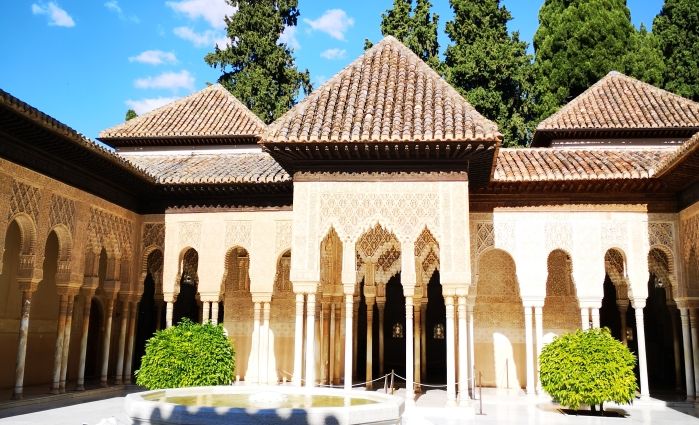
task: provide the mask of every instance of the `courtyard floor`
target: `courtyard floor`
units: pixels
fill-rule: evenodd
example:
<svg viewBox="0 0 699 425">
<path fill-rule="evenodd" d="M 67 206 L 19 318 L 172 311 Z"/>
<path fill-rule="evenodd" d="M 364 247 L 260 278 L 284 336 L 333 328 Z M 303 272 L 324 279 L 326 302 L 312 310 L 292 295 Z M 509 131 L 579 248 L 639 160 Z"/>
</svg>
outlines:
<svg viewBox="0 0 699 425">
<path fill-rule="evenodd" d="M 483 415 L 479 415 L 479 402 L 474 402 L 472 408 L 445 408 L 446 394 L 442 391 L 431 391 L 421 396 L 417 401 L 415 407 L 407 411 L 403 418 L 403 425 L 432 425 L 481 424 L 485 425 L 516 424 L 587 425 L 608 424 L 699 425 L 699 405 L 688 403 L 666 403 L 658 400 L 642 403 L 638 401 L 632 406 L 615 407 L 609 406 L 607 410 L 619 411 L 627 415 L 622 418 L 607 418 L 565 415 L 559 412 L 557 407 L 547 400 L 527 397 L 520 394 L 504 393 L 491 390 L 483 390 Z M 103 393 L 103 399 L 88 401 L 95 396 L 88 393 L 79 397 L 67 395 L 63 397 L 49 398 L 44 402 L 12 407 L 7 403 L 0 404 L 0 425 L 126 425 L 130 422 L 124 410 L 124 397 Z M 84 397 L 86 401 L 82 401 L 80 397 Z"/>
</svg>

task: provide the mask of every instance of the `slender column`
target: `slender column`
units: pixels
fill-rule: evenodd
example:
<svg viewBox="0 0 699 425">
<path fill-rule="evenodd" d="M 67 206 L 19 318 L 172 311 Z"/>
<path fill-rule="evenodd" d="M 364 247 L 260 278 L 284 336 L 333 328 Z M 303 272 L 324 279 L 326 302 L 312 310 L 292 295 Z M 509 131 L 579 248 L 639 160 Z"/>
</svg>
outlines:
<svg viewBox="0 0 699 425">
<path fill-rule="evenodd" d="M 246 382 L 259 383 L 261 375 L 260 372 L 260 325 L 261 307 L 260 302 L 255 301 L 253 304 L 253 328 L 251 352 L 252 353 L 251 357 L 252 363 L 248 367 L 248 372 L 245 378 Z"/>
<path fill-rule="evenodd" d="M 156 313 L 156 322 L 155 329 L 157 330 L 161 330 L 162 328 L 162 311 L 164 302 L 161 300 L 157 300 L 155 301 Z"/>
<path fill-rule="evenodd" d="M 425 332 L 423 326 L 421 326 L 422 322 L 421 306 L 420 299 L 414 299 L 414 302 L 416 302 L 418 307 L 414 309 L 415 320 L 414 321 L 414 345 L 415 359 L 414 372 L 415 382 L 419 385 L 422 381 L 422 369 L 423 365 L 421 359 L 424 348 L 422 344 L 422 336 Z"/>
<path fill-rule="evenodd" d="M 667 305 L 671 319 L 672 332 L 673 338 L 673 346 L 675 378 L 675 391 L 681 391 L 681 363 L 680 344 L 679 337 L 677 329 L 677 318 L 676 305 L 673 303 Z"/>
<path fill-rule="evenodd" d="M 426 358 L 426 344 L 427 332 L 425 331 L 427 327 L 426 322 L 427 313 L 426 315 L 427 301 L 427 294 L 425 293 L 420 303 L 416 309 L 416 314 L 419 310 L 420 314 L 419 326 L 421 330 L 424 330 L 419 333 L 421 349 L 418 356 L 420 365 L 420 377 L 426 377 L 426 367 L 427 363 Z"/>
<path fill-rule="evenodd" d="M 295 334 L 294 343 L 295 341 L 294 350 L 294 361 L 292 383 L 295 386 L 301 386 L 303 353 L 303 326 L 304 294 L 300 293 L 295 294 L 296 300 Z"/>
<path fill-rule="evenodd" d="M 75 293 L 68 294 L 68 302 L 66 318 L 66 324 L 64 332 L 63 351 L 61 365 L 61 372 L 59 386 L 59 390 L 61 393 L 65 393 L 66 385 L 67 371 L 69 352 L 71 334 L 73 310 L 74 309 Z"/>
<path fill-rule="evenodd" d="M 80 355 L 77 384 L 77 391 L 84 391 L 84 378 L 86 358 L 87 343 L 88 339 L 90 317 L 91 305 L 93 296 L 92 292 L 86 292 L 84 298 L 84 302 L 82 320 L 81 336 Z"/>
<path fill-rule="evenodd" d="M 379 374 L 382 375 L 385 373 L 384 370 L 384 319 L 385 301 L 377 302 L 378 312 L 379 329 L 378 338 L 379 360 Z"/>
<path fill-rule="evenodd" d="M 126 336 L 128 324 L 128 319 L 130 314 L 129 309 L 129 302 L 122 300 L 122 310 L 120 328 L 117 362 L 115 382 L 116 385 L 121 385 L 123 376 L 124 359 L 126 340 Z"/>
<path fill-rule="evenodd" d="M 592 319 L 592 324 L 593 328 L 598 329 L 600 328 L 600 319 L 599 308 L 595 308 L 597 307 L 591 309 Z"/>
<path fill-rule="evenodd" d="M 645 299 L 639 300 L 632 300 L 636 320 L 638 349 L 639 365 L 640 385 L 641 399 L 645 400 L 649 399 L 649 390 L 647 368 L 646 343 L 645 338 L 644 322 L 643 309 L 645 305 Z"/>
<path fill-rule="evenodd" d="M 306 348 L 306 380 L 305 384 L 308 388 L 315 386 L 315 311 L 316 309 L 315 294 L 310 292 L 307 296 L 307 306 L 306 313 L 307 311 Z"/>
<path fill-rule="evenodd" d="M 213 325 L 217 325 L 218 323 L 219 309 L 219 302 L 220 301 L 216 300 L 211 303 L 211 322 Z M 225 310 L 224 313 L 225 315 Z"/>
<path fill-rule="evenodd" d="M 353 365 L 354 363 L 352 359 L 353 347 L 352 339 L 353 331 L 352 327 L 353 325 L 353 295 L 347 293 L 345 296 L 345 361 L 344 384 L 345 390 L 350 390 L 352 386 Z"/>
<path fill-rule="evenodd" d="M 335 326 L 336 322 L 335 313 L 335 304 L 330 302 L 329 334 L 329 349 L 328 378 L 328 382 L 330 385 L 334 384 L 335 358 L 337 343 L 335 339 L 336 337 Z"/>
<path fill-rule="evenodd" d="M 102 360 L 101 375 L 100 382 L 101 386 L 106 387 L 107 385 L 108 364 L 109 360 L 111 336 L 112 320 L 115 300 L 112 298 L 107 300 L 107 305 L 105 317 L 105 328 L 103 340 Z"/>
<path fill-rule="evenodd" d="M 457 298 L 458 328 L 458 368 L 459 372 L 458 381 L 458 393 L 459 403 L 463 405 L 467 404 L 469 399 L 468 388 L 468 352 L 467 329 L 467 321 L 466 296 L 460 296 Z"/>
<path fill-rule="evenodd" d="M 208 301 L 203 301 L 202 305 L 203 309 L 202 319 L 202 323 L 206 323 L 211 320 L 210 319 L 210 309 L 211 303 Z"/>
<path fill-rule="evenodd" d="M 367 310 L 366 308 L 367 324 L 366 349 L 366 377 L 365 381 L 367 382 L 366 387 L 368 389 L 372 389 L 372 383 L 370 382 L 373 378 L 373 330 L 373 316 L 374 298 L 366 298 L 366 302 Z"/>
<path fill-rule="evenodd" d="M 535 378 L 537 383 L 536 387 L 538 393 L 541 393 L 541 384 L 539 374 L 539 359 L 543 346 L 543 308 L 540 306 L 535 306 L 534 310 L 535 328 L 536 339 Z"/>
<path fill-rule="evenodd" d="M 692 344 L 693 362 L 693 366 L 694 382 L 695 394 L 699 387 L 699 335 L 698 328 L 697 315 L 696 308 L 689 308 L 690 319 L 691 339 Z"/>
<path fill-rule="evenodd" d="M 693 401 L 695 396 L 694 380 L 694 376 L 692 364 L 692 349 L 690 336 L 689 309 L 687 308 L 680 308 L 680 315 L 682 328 L 683 344 L 686 389 L 688 401 Z"/>
<path fill-rule="evenodd" d="M 335 333 L 336 331 L 335 344 L 335 355 L 334 384 L 339 386 L 342 382 L 344 370 L 344 341 L 345 309 L 343 297 L 340 297 L 335 305 L 336 316 Z"/>
<path fill-rule="evenodd" d="M 353 317 L 353 324 L 352 345 L 353 349 L 352 362 L 352 374 L 353 378 L 356 374 L 357 368 L 357 360 L 358 356 L 357 352 L 358 340 L 358 319 L 359 299 L 359 295 L 355 298 L 353 294 L 353 314 L 349 316 Z"/>
<path fill-rule="evenodd" d="M 467 304 L 468 322 L 468 333 L 469 355 L 469 365 L 468 369 L 469 373 L 470 383 L 473 393 L 472 394 L 472 398 L 476 397 L 475 396 L 475 385 L 476 381 L 475 370 L 475 344 L 474 321 L 474 306 Z"/>
<path fill-rule="evenodd" d="M 621 300 L 617 300 L 617 306 L 619 311 L 620 317 L 621 336 L 621 340 L 624 345 L 628 345 L 627 336 L 627 320 L 626 318 L 629 301 L 626 299 Z"/>
<path fill-rule="evenodd" d="M 412 401 L 414 398 L 414 354 L 413 349 L 414 345 L 413 336 L 413 317 L 414 312 L 413 310 L 413 296 L 405 296 L 406 310 L 406 327 L 405 331 L 406 345 L 406 399 Z"/>
<path fill-rule="evenodd" d="M 260 381 L 264 383 L 270 383 L 271 378 L 269 375 L 269 334 L 270 316 L 271 302 L 263 302 L 263 323 L 261 332 L 260 349 L 261 377 Z"/>
<path fill-rule="evenodd" d="M 450 405 L 456 405 L 456 388 L 455 384 L 456 380 L 455 343 L 454 314 L 454 297 L 450 296 L 445 296 L 446 316 L 446 330 L 447 370 L 447 403 Z"/>
<path fill-rule="evenodd" d="M 138 302 L 136 301 L 132 301 L 130 311 L 128 341 L 127 347 L 126 362 L 124 376 L 124 383 L 131 384 L 132 374 L 133 356 L 135 340 L 135 329 L 137 318 L 137 312 Z"/>
<path fill-rule="evenodd" d="M 166 304 L 166 327 L 168 328 L 173 326 L 173 316 L 174 304 L 174 300 L 172 301 L 167 301 Z"/>
<path fill-rule="evenodd" d="M 525 306 L 524 309 L 525 326 L 526 370 L 526 393 L 529 395 L 534 394 L 535 385 L 534 384 L 534 375 L 533 352 L 532 318 L 532 306 Z"/>
<path fill-rule="evenodd" d="M 584 331 L 589 329 L 590 325 L 590 313 L 589 308 L 585 307 L 582 307 L 580 311 L 581 311 L 581 329 Z"/>
<path fill-rule="evenodd" d="M 58 394 L 60 386 L 60 378 L 62 359 L 64 339 L 64 334 L 66 321 L 67 311 L 68 295 L 64 294 L 61 294 L 59 304 L 59 315 L 57 327 L 57 332 L 54 355 L 53 380 L 51 390 L 52 394 Z"/>
<path fill-rule="evenodd" d="M 319 380 L 321 384 L 328 384 L 330 379 L 329 378 L 330 348 L 330 303 L 325 301 L 321 303 L 322 317 L 321 344 L 321 375 Z"/>
<path fill-rule="evenodd" d="M 15 376 L 15 385 L 12 398 L 17 400 L 23 398 L 23 382 L 26 358 L 26 350 L 27 346 L 28 330 L 33 290 L 29 289 L 22 289 L 22 303 L 20 324 L 19 331 L 19 339 L 17 349 Z"/>
</svg>

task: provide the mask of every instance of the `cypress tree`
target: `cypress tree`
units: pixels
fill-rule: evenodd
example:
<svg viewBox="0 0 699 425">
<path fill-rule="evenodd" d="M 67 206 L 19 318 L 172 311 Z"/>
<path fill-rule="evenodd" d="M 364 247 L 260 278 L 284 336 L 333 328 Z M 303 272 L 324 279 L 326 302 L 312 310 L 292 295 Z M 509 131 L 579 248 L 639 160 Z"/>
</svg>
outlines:
<svg viewBox="0 0 699 425">
<path fill-rule="evenodd" d="M 307 95 L 312 89 L 308 70 L 299 71 L 296 67 L 292 52 L 288 46 L 279 42 L 279 37 L 286 27 L 295 26 L 299 15 L 298 0 L 226 0 L 230 4 L 239 8 L 233 16 L 225 18 L 227 26 L 227 35 L 230 40 L 226 47 L 222 49 L 216 46 L 215 50 L 205 56 L 206 63 L 223 71 L 218 81 L 265 122 L 269 123 L 280 116 L 296 103 L 296 98 L 302 88 Z"/>
<path fill-rule="evenodd" d="M 626 54 L 623 59 L 623 72 L 628 75 L 659 87 L 663 85 L 665 62 L 659 47 L 659 41 L 657 36 L 651 32 L 648 32 L 642 23 L 639 30 L 633 32 L 630 42 L 630 46 Z"/>
<path fill-rule="evenodd" d="M 382 14 L 381 27 L 382 36 L 392 35 L 403 43 L 434 69 L 439 71 L 440 67 L 438 38 L 437 34 L 439 16 L 435 13 L 431 13 L 432 3 L 428 0 L 417 0 L 414 9 L 412 0 L 394 0 L 393 7 Z M 371 47 L 372 43 L 365 39 L 365 49 Z"/>
</svg>

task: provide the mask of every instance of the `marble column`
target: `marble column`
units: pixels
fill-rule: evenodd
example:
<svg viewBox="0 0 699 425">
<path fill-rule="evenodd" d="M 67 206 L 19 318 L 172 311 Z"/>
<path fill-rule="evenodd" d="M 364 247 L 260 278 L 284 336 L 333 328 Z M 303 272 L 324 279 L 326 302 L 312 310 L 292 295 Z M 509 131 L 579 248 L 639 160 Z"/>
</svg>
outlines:
<svg viewBox="0 0 699 425">
<path fill-rule="evenodd" d="M 690 308 L 689 310 L 690 320 L 691 338 L 693 358 L 693 369 L 694 381 L 695 395 L 699 388 L 699 326 L 696 308 Z"/>
<path fill-rule="evenodd" d="M 695 396 L 694 380 L 694 376 L 692 364 L 692 347 L 690 333 L 690 323 L 689 308 L 680 308 L 680 315 L 682 328 L 683 346 L 686 390 L 688 401 L 693 401 Z"/>
<path fill-rule="evenodd" d="M 596 329 L 600 329 L 600 317 L 599 308 L 593 307 L 595 308 L 591 308 L 592 320 L 592 327 Z"/>
<path fill-rule="evenodd" d="M 270 331 L 269 333 L 270 323 L 271 303 L 268 301 L 263 303 L 263 319 L 260 338 L 260 360 L 261 368 L 260 366 L 261 373 L 260 382 L 267 384 L 276 383 L 276 377 L 270 376 L 269 359 L 269 347 Z"/>
<path fill-rule="evenodd" d="M 253 301 L 253 329 L 251 345 L 251 357 L 250 355 L 251 362 L 249 363 L 247 373 L 245 379 L 246 382 L 255 383 L 259 383 L 261 376 L 260 369 L 261 371 L 260 362 L 260 326 L 261 306 L 259 301 Z"/>
<path fill-rule="evenodd" d="M 68 363 L 72 324 L 72 320 L 75 298 L 75 292 L 73 292 L 68 295 L 68 303 L 66 317 L 66 323 L 64 332 L 63 353 L 62 352 L 61 370 L 59 386 L 59 392 L 65 393 Z"/>
<path fill-rule="evenodd" d="M 162 329 L 162 315 L 163 303 L 165 303 L 161 300 L 157 300 L 156 298 L 155 302 L 156 312 L 156 322 L 155 327 L 156 331 Z"/>
<path fill-rule="evenodd" d="M 535 329 L 536 341 L 535 377 L 537 385 L 536 384 L 537 393 L 541 394 L 542 391 L 539 373 L 540 368 L 539 361 L 540 355 L 543 348 L 543 306 L 535 306 L 534 309 Z"/>
<path fill-rule="evenodd" d="M 447 405 L 456 405 L 456 372 L 455 349 L 455 336 L 454 313 L 454 296 L 446 296 L 444 298 L 446 310 L 446 335 L 447 365 Z"/>
<path fill-rule="evenodd" d="M 617 305 L 620 317 L 621 336 L 621 340 L 624 345 L 628 346 L 627 335 L 627 311 L 629 302 L 628 299 L 623 299 L 621 300 L 617 300 Z"/>
<path fill-rule="evenodd" d="M 414 375 L 416 384 L 420 384 L 421 382 L 423 362 L 422 361 L 422 353 L 424 349 L 422 345 L 422 340 L 421 336 L 426 333 L 424 327 L 420 325 L 423 323 L 420 305 L 421 305 L 420 298 L 415 297 L 413 302 L 418 306 L 414 308 L 414 350 L 415 356 Z"/>
<path fill-rule="evenodd" d="M 28 336 L 28 330 L 32 297 L 34 290 L 31 288 L 22 288 L 22 301 L 19 331 L 19 338 L 17 348 L 15 375 L 15 384 L 12 398 L 16 400 L 22 399 L 23 395 L 23 382 L 26 359 L 26 352 Z"/>
<path fill-rule="evenodd" d="M 344 295 L 339 298 L 335 304 L 335 320 L 336 318 L 335 327 L 335 356 L 334 379 L 334 384 L 339 386 L 342 382 L 344 370 L 344 328 L 345 322 Z"/>
<path fill-rule="evenodd" d="M 426 351 L 424 347 L 426 347 L 426 340 L 427 336 L 426 327 L 426 321 L 427 313 L 426 315 L 427 303 L 427 294 L 425 293 L 419 305 L 415 308 L 416 314 L 419 310 L 420 314 L 420 321 L 417 322 L 421 330 L 419 334 L 421 350 L 419 352 L 417 357 L 419 360 L 420 367 L 419 370 L 419 376 L 416 376 L 419 382 L 421 379 L 419 378 L 426 376 L 426 367 L 427 363 L 426 358 Z"/>
<path fill-rule="evenodd" d="M 457 299 L 458 336 L 458 368 L 459 372 L 458 381 L 458 397 L 460 405 L 467 405 L 469 398 L 468 385 L 468 351 L 467 328 L 467 319 L 466 296 L 458 296 Z"/>
<path fill-rule="evenodd" d="M 53 372 L 53 380 L 51 390 L 52 394 L 58 394 L 60 391 L 60 378 L 64 339 L 64 334 L 67 317 L 67 312 L 68 294 L 59 294 L 59 313 L 54 355 Z"/>
<path fill-rule="evenodd" d="M 667 305 L 671 319 L 672 332 L 673 340 L 673 354 L 675 377 L 675 389 L 677 392 L 681 391 L 681 351 L 680 346 L 679 335 L 677 329 L 677 316 L 676 305 L 673 303 Z"/>
<path fill-rule="evenodd" d="M 138 301 L 132 301 L 130 310 L 128 338 L 126 360 L 124 376 L 124 383 L 130 384 L 132 379 L 132 374 L 133 356 L 135 341 L 135 330 L 137 318 Z"/>
<path fill-rule="evenodd" d="M 173 325 L 173 316 L 174 304 L 174 300 L 172 301 L 166 301 L 166 328 L 172 327 Z"/>
<path fill-rule="evenodd" d="M 210 312 L 211 302 L 207 301 L 203 301 L 202 304 L 203 309 L 202 318 L 202 323 L 206 323 L 211 320 L 210 319 Z"/>
<path fill-rule="evenodd" d="M 357 361 L 358 355 L 357 351 L 358 341 L 358 317 L 359 303 L 360 297 L 353 295 L 353 314 L 351 315 L 353 318 L 353 324 L 352 345 L 353 349 L 352 364 L 353 377 L 355 377 L 357 370 Z"/>
<path fill-rule="evenodd" d="M 406 401 L 411 402 L 414 400 L 414 354 L 413 349 L 414 345 L 413 322 L 414 308 L 412 296 L 405 296 L 406 316 L 405 336 L 406 342 Z"/>
<path fill-rule="evenodd" d="M 469 361 L 468 370 L 470 381 L 470 385 L 473 392 L 472 394 L 472 398 L 475 398 L 475 386 L 476 382 L 475 367 L 475 343 L 474 320 L 474 306 L 467 303 L 468 325 L 468 334 L 469 356 Z"/>
<path fill-rule="evenodd" d="M 305 386 L 310 388 L 315 386 L 315 318 L 316 308 L 315 293 L 307 293 L 307 306 L 306 311 L 307 315 L 306 324 L 307 322 L 306 331 L 306 364 L 305 371 L 306 373 L 305 377 L 306 379 Z"/>
<path fill-rule="evenodd" d="M 77 391 L 84 391 L 84 378 L 88 339 L 90 318 L 91 307 L 93 295 L 93 292 L 84 292 L 84 302 L 82 318 L 81 336 L 80 355 L 78 372 L 77 387 Z"/>
<path fill-rule="evenodd" d="M 213 325 L 217 325 L 218 323 L 219 309 L 219 302 L 220 301 L 216 300 L 211 303 L 211 322 Z"/>
<path fill-rule="evenodd" d="M 585 307 L 580 308 L 581 316 L 581 329 L 584 331 L 589 329 L 590 327 L 590 313 L 589 308 Z"/>
<path fill-rule="evenodd" d="M 335 362 L 336 350 L 337 345 L 336 336 L 337 336 L 336 331 L 335 302 L 330 303 L 329 336 L 329 352 L 328 375 L 328 385 L 334 385 Z"/>
<path fill-rule="evenodd" d="M 645 307 L 645 299 L 641 299 L 639 300 L 632 300 L 632 306 L 634 309 L 636 321 L 636 330 L 638 346 L 638 352 L 640 383 L 640 387 L 641 399 L 646 400 L 650 399 L 647 368 L 646 343 L 645 338 L 643 307 Z"/>
<path fill-rule="evenodd" d="M 300 293 L 295 293 L 295 303 L 296 307 L 295 314 L 295 328 L 294 351 L 294 362 L 292 380 L 292 384 L 296 386 L 301 386 L 302 376 L 303 352 L 303 329 L 304 325 L 303 321 L 304 301 L 304 294 Z"/>
<path fill-rule="evenodd" d="M 321 301 L 321 321 L 322 325 L 320 338 L 321 342 L 321 364 L 320 383 L 324 385 L 329 383 L 330 353 L 330 303 L 326 301 Z"/>
<path fill-rule="evenodd" d="M 526 393 L 530 395 L 534 394 L 535 385 L 534 382 L 534 373 L 533 350 L 532 316 L 532 307 L 527 305 L 524 307 L 525 333 L 526 368 Z"/>
<path fill-rule="evenodd" d="M 366 338 L 366 377 L 365 375 L 366 387 L 369 390 L 373 389 L 371 381 L 373 378 L 373 320 L 374 298 L 366 297 L 366 304 L 367 333 Z"/>
<path fill-rule="evenodd" d="M 105 323 L 103 341 L 101 373 L 100 384 L 101 386 L 106 387 L 108 383 L 107 379 L 111 337 L 112 319 L 115 301 L 114 297 L 106 300 L 105 319 Z"/>
<path fill-rule="evenodd" d="M 352 386 L 353 366 L 354 362 L 352 357 L 353 351 L 353 344 L 352 340 L 353 330 L 353 294 L 345 294 L 345 356 L 344 386 L 345 390 L 350 390 Z"/>
<path fill-rule="evenodd" d="M 126 337 L 128 326 L 128 319 L 130 314 L 129 309 L 129 302 L 125 300 L 120 301 L 122 305 L 121 314 L 120 331 L 119 335 L 117 361 L 115 383 L 117 385 L 121 385 L 123 376 L 124 360 L 126 341 Z"/>
<path fill-rule="evenodd" d="M 385 300 L 383 301 L 378 301 L 377 300 L 379 329 L 378 336 L 379 363 L 379 375 L 385 375 L 384 366 L 384 318 L 385 304 Z"/>
</svg>

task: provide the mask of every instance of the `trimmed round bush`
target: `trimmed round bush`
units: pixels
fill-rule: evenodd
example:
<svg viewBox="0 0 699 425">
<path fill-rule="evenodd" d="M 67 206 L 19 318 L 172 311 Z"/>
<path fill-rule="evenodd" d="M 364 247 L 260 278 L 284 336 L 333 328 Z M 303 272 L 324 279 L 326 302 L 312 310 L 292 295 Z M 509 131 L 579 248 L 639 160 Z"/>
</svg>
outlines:
<svg viewBox="0 0 699 425">
<path fill-rule="evenodd" d="M 577 409 L 584 405 L 589 405 L 593 411 L 597 405 L 603 411 L 603 403 L 609 401 L 621 404 L 628 404 L 633 400 L 637 386 L 634 370 L 636 359 L 626 346 L 612 337 L 609 329 L 604 328 L 570 333 L 556 338 L 542 349 L 540 357 L 540 379 L 543 389 L 560 404 L 571 409 Z"/>
<path fill-rule="evenodd" d="M 142 358 L 141 367 L 136 373 L 136 384 L 150 390 L 157 389 L 230 384 L 233 380 L 235 364 L 235 355 L 233 347 L 224 332 L 222 325 L 192 323 L 189 319 L 183 319 L 178 325 L 157 332 L 147 342 L 145 353 Z"/>
</svg>

